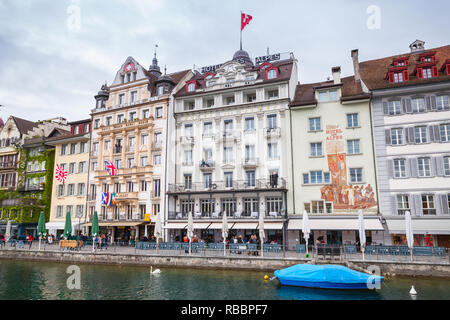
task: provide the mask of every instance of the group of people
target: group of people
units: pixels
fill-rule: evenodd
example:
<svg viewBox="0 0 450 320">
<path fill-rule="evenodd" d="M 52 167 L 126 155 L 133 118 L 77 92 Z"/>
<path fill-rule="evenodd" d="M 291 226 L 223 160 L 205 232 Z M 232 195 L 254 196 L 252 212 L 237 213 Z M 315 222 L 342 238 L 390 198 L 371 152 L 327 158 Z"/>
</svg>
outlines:
<svg viewBox="0 0 450 320">
<path fill-rule="evenodd" d="M 13 240 L 13 241 L 17 241 L 18 244 L 18 248 L 24 248 L 25 244 L 27 244 L 30 249 L 34 240 L 35 240 L 32 234 L 28 234 L 27 232 L 24 234 L 22 234 L 17 237 L 17 236 L 18 235 L 14 234 L 8 239 L 7 240 L 4 234 L 0 234 L 0 239 L 1 247 L 5 247 L 6 245 L 6 241 Z"/>
</svg>

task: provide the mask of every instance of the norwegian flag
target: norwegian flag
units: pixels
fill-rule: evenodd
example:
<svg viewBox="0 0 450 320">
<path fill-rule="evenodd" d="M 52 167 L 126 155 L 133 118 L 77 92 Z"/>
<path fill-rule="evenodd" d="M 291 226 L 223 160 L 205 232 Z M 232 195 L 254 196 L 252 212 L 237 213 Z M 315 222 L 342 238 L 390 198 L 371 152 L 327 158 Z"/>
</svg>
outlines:
<svg viewBox="0 0 450 320">
<path fill-rule="evenodd" d="M 55 178 L 60 182 L 63 184 L 65 184 L 65 181 L 68 175 L 68 172 L 63 169 L 57 164 L 56 167 Z"/>
<path fill-rule="evenodd" d="M 241 13 L 241 32 L 244 29 L 247 24 L 249 24 L 252 19 L 252 16 L 244 13 Z"/>
<path fill-rule="evenodd" d="M 116 175 L 116 169 L 112 162 L 111 162 L 107 160 L 105 160 L 106 168 L 107 171 L 109 175 L 114 176 Z"/>
</svg>

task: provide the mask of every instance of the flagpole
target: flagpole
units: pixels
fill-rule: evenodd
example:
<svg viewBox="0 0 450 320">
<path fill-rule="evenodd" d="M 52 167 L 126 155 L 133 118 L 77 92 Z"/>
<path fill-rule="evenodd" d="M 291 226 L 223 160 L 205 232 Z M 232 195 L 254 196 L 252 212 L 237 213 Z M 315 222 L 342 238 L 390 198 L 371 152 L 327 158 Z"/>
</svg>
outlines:
<svg viewBox="0 0 450 320">
<path fill-rule="evenodd" d="M 242 11 L 240 11 L 241 15 L 240 16 L 241 21 L 240 34 L 240 50 L 242 50 Z"/>
</svg>

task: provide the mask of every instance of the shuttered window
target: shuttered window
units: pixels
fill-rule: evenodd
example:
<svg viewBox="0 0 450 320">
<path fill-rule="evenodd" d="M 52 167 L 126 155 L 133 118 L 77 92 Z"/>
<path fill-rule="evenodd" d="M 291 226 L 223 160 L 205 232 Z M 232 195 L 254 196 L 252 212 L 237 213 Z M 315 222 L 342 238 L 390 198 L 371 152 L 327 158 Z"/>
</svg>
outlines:
<svg viewBox="0 0 450 320">
<path fill-rule="evenodd" d="M 434 197 L 433 195 L 422 195 L 422 202 L 423 214 L 426 215 L 436 215 L 436 210 L 435 206 Z"/>
<path fill-rule="evenodd" d="M 404 159 L 394 159 L 394 177 L 397 178 L 402 178 L 406 177 L 406 160 Z"/>
<path fill-rule="evenodd" d="M 450 142 L 450 124 L 444 124 L 439 126 L 440 132 L 440 136 L 441 142 Z"/>
<path fill-rule="evenodd" d="M 391 141 L 392 145 L 400 145 L 404 143 L 403 138 L 403 129 L 401 128 L 393 128 L 395 129 L 391 129 Z"/>
<path fill-rule="evenodd" d="M 418 176 L 421 177 L 430 177 L 431 175 L 431 167 L 430 158 L 419 158 L 418 161 Z"/>
</svg>

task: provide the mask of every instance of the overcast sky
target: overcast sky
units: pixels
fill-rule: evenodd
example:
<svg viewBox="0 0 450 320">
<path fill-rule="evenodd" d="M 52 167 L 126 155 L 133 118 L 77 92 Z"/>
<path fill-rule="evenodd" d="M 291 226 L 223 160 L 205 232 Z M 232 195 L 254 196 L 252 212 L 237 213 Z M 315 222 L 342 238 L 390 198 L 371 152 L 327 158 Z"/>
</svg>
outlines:
<svg viewBox="0 0 450 320">
<path fill-rule="evenodd" d="M 427 49 L 449 44 L 450 18 L 450 1 L 376 0 L 283 1 L 279 0 L 103 0 L 0 0 L 0 104 L 7 106 L 0 109 L 0 117 L 6 120 L 9 114 L 35 121 L 60 116 L 72 121 L 88 118 L 94 103 L 94 97 L 103 82 L 111 83 L 117 71 L 128 56 L 132 56 L 147 69 L 151 63 L 155 44 L 159 44 L 158 59 L 162 70 L 166 64 L 168 73 L 191 68 L 227 62 L 239 47 L 240 9 L 254 17 L 243 33 L 243 46 L 252 58 L 265 54 L 268 46 L 271 53 L 293 52 L 299 63 L 299 81 L 305 83 L 325 80 L 331 73 L 331 67 L 340 65 L 344 76 L 352 74 L 351 50 L 358 47 L 361 61 L 408 52 L 410 43 L 417 39 L 425 40 Z M 380 24 L 378 29 L 373 10 L 367 13 L 368 7 L 374 5 L 380 9 Z M 79 7 L 80 24 L 76 14 Z"/>
</svg>

